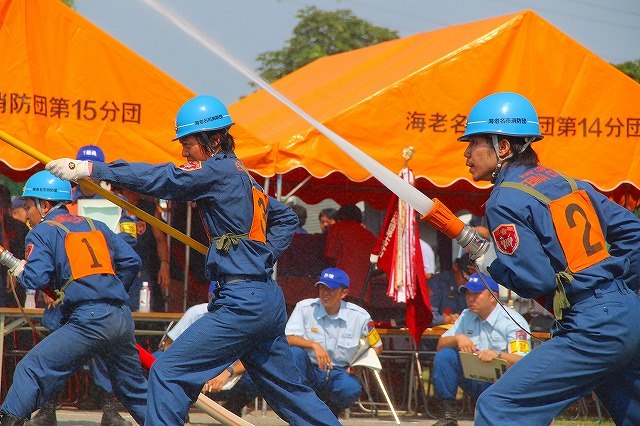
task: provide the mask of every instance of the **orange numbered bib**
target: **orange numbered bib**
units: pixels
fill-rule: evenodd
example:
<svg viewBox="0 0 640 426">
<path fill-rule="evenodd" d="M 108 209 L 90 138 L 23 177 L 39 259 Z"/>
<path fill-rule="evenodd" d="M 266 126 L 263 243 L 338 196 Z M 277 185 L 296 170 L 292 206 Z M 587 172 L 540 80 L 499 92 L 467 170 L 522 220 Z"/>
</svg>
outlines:
<svg viewBox="0 0 640 426">
<path fill-rule="evenodd" d="M 257 188 L 256 186 L 252 185 L 253 211 L 254 209 L 251 228 L 249 234 L 249 239 L 263 243 L 266 242 L 267 211 L 268 201 L 268 196 Z"/>
<path fill-rule="evenodd" d="M 610 256 L 606 247 L 606 241 L 599 220 L 586 191 L 577 189 L 577 185 L 573 179 L 563 176 L 571 186 L 572 192 L 556 200 L 551 200 L 543 194 L 520 183 L 512 182 L 503 182 L 500 186 L 517 189 L 527 193 L 547 204 L 549 209 L 558 239 L 567 261 L 567 265 L 570 272 L 578 272 L 589 267 Z"/>
<path fill-rule="evenodd" d="M 568 267 L 571 272 L 578 272 L 595 264 L 609 256 L 606 246 L 606 242 L 596 213 L 587 194 L 584 190 L 577 190 L 567 195 L 548 203 L 558 238 L 568 263 Z"/>
<path fill-rule="evenodd" d="M 96 274 L 106 274 L 115 275 L 112 264 L 111 257 L 104 235 L 99 230 L 94 230 L 89 232 L 78 232 L 68 233 L 65 238 L 65 248 L 69 259 L 73 280 Z"/>
<path fill-rule="evenodd" d="M 253 214 L 251 227 L 248 233 L 238 234 L 229 233 L 216 238 L 210 238 L 211 242 L 215 242 L 216 248 L 224 252 L 228 251 L 232 244 L 236 246 L 241 238 L 247 238 L 253 241 L 264 243 L 266 242 L 267 222 L 267 211 L 269 199 L 267 194 L 259 190 L 245 166 L 238 160 L 235 165 L 239 170 L 243 170 L 248 176 L 252 189 Z"/>
</svg>

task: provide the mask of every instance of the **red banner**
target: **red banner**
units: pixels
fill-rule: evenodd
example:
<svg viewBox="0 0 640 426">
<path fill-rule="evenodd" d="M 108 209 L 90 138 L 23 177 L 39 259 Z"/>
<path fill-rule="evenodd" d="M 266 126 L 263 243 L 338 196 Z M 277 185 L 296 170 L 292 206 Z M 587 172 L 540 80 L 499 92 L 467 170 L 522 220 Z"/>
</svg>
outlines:
<svg viewBox="0 0 640 426">
<path fill-rule="evenodd" d="M 410 331 L 418 347 L 422 334 L 431 323 L 433 317 L 424 269 L 415 209 L 393 194 L 373 255 L 378 255 L 378 267 L 390 276 L 387 294 L 397 302 L 406 303 L 407 307 L 405 315 L 407 327 Z M 401 177 L 410 183 L 414 183 L 413 173 L 406 167 L 401 173 Z"/>
</svg>

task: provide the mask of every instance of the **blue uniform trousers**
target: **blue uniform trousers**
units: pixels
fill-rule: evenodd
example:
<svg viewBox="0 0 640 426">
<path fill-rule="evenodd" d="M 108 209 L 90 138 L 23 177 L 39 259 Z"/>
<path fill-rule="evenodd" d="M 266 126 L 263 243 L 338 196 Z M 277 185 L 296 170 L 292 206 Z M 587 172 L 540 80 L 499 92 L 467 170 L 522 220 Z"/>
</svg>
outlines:
<svg viewBox="0 0 640 426">
<path fill-rule="evenodd" d="M 62 387 L 71 374 L 80 368 L 97 354 L 103 357 L 106 363 L 115 394 L 139 424 L 145 424 L 145 416 L 147 392 L 147 382 L 143 373 L 134 337 L 134 323 L 130 310 L 125 305 L 115 306 L 103 303 L 85 303 L 74 310 L 68 322 L 41 341 L 23 358 L 15 370 L 13 383 L 2 406 L 2 410 L 22 418 L 29 418 L 34 411 L 41 407 L 53 392 Z"/>
<path fill-rule="evenodd" d="M 476 406 L 475 425 L 547 425 L 568 406 L 594 390 L 618 426 L 640 425 L 640 329 L 640 298 L 620 282 L 611 291 L 596 291 L 594 296 L 574 304 L 555 332 L 552 339 L 542 344 L 515 364 L 492 386 L 480 396 Z"/>
<path fill-rule="evenodd" d="M 468 379 L 464 377 L 459 355 L 457 350 L 450 348 L 444 348 L 435 353 L 433 372 L 434 392 L 437 397 L 444 399 L 456 399 L 457 391 L 459 386 L 473 398 L 477 398 L 481 393 L 491 385 L 491 383 Z"/>
<path fill-rule="evenodd" d="M 154 364 L 149 375 L 149 399 L 145 426 L 170 425 L 184 424 L 190 405 L 195 402 L 205 382 L 218 375 L 236 360 L 241 359 L 256 386 L 274 411 L 283 419 L 293 425 L 339 425 L 338 420 L 327 407 L 308 386 L 303 385 L 297 369 L 293 368 L 293 357 L 284 332 L 287 318 L 282 290 L 274 280 L 265 282 L 244 281 L 228 284 L 217 290 L 209 306 L 209 312 L 200 318 L 181 334 Z"/>
<path fill-rule="evenodd" d="M 113 393 L 113 388 L 111 383 L 109 379 L 108 370 L 106 363 L 101 357 L 95 357 L 91 365 L 93 374 L 93 380 L 95 385 L 99 387 L 107 393 Z"/>
<path fill-rule="evenodd" d="M 108 377 L 108 372 L 105 361 L 98 356 L 93 360 L 89 364 L 93 374 L 93 380 L 96 385 L 108 393 L 113 393 L 113 389 Z M 51 331 L 55 331 L 62 326 L 63 315 L 61 308 L 48 308 L 45 309 L 42 319 L 42 324 Z"/>
<path fill-rule="evenodd" d="M 291 347 L 294 356 L 295 364 L 300 373 L 304 383 L 314 389 L 317 395 L 334 411 L 340 410 L 351 407 L 358 399 L 362 392 L 362 386 L 356 377 L 348 373 L 345 368 L 336 367 L 330 371 L 328 376 L 327 371 L 319 368 L 312 363 L 306 351 L 299 347 Z"/>
</svg>

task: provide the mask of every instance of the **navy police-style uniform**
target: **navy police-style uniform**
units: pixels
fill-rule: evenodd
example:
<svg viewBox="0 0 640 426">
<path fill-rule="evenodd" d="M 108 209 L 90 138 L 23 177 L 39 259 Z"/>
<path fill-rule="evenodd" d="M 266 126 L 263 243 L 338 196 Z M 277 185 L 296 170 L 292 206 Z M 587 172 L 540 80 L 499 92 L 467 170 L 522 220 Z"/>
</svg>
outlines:
<svg viewBox="0 0 640 426">
<path fill-rule="evenodd" d="M 494 279 L 523 297 L 536 298 L 556 291 L 555 313 L 559 320 L 553 330 L 553 338 L 542 344 L 508 370 L 504 376 L 480 396 L 476 410 L 475 425 L 496 425 L 547 424 L 566 407 L 591 391 L 595 392 L 617 425 L 639 425 L 640 420 L 640 300 L 636 294 L 640 284 L 640 221 L 627 210 L 607 199 L 586 183 L 561 176 L 555 171 L 539 165 L 532 167 L 509 165 L 500 173 L 487 205 L 487 217 L 498 257 L 490 266 L 490 273 Z M 566 203 L 553 202 L 571 194 Z M 536 191 L 527 193 L 521 185 Z"/>
<path fill-rule="evenodd" d="M 524 356 L 529 353 L 530 341 L 528 334 L 530 330 L 524 318 L 514 310 L 497 305 L 485 320 L 466 308 L 452 326 L 441 336 L 445 337 L 462 334 L 470 338 L 478 350 L 493 350 L 506 352 Z M 492 384 L 491 383 L 465 378 L 463 372 L 458 350 L 451 348 L 443 348 L 435 354 L 433 370 L 434 393 L 439 398 L 455 400 L 459 386 L 474 399 Z M 459 293 L 464 295 L 464 291 Z M 520 326 L 524 327 L 524 331 Z"/>
<path fill-rule="evenodd" d="M 313 350 L 292 346 L 297 367 L 301 372 L 304 382 L 313 388 L 321 399 L 335 412 L 349 407 L 354 404 L 362 393 L 362 387 L 356 377 L 347 372 L 350 365 L 359 347 L 359 340 L 369 333 L 368 325 L 371 321 L 371 317 L 367 311 L 357 305 L 342 300 L 337 316 L 333 317 L 328 315 L 319 298 L 303 300 L 297 303 L 287 324 L 285 332 L 288 336 L 299 336 L 303 338 L 320 344 L 329 354 L 333 367 L 328 371 L 318 367 L 318 363 Z M 383 342 L 379 341 L 374 347 L 381 346 Z"/>
<path fill-rule="evenodd" d="M 17 366 L 13 382 L 1 410 L 26 419 L 49 398 L 52 392 L 60 388 L 72 373 L 97 355 L 105 360 L 116 395 L 138 423 L 144 424 L 147 394 L 147 382 L 144 376 L 135 343 L 133 317 L 125 302 L 128 296 L 124 287 L 132 282 L 140 266 L 140 260 L 131 247 L 99 221 L 88 222 L 85 218 L 69 214 L 65 207 L 52 209 L 42 222 L 35 226 L 26 237 L 27 262 L 18 279 L 27 289 L 44 289 L 49 286 L 55 290 L 64 290 L 64 297 L 60 306 L 63 314 L 63 325 L 34 347 Z M 77 241 L 75 246 L 65 245 L 65 239 L 75 233 L 92 231 L 91 223 L 104 239 L 108 253 L 91 246 L 91 240 Z M 111 269 L 112 273 L 91 274 L 72 280 L 72 264 L 90 268 L 99 263 L 101 271 Z M 84 255 L 90 262 L 78 262 Z M 74 277 L 81 275 L 75 269 Z"/>
<path fill-rule="evenodd" d="M 446 309 L 450 309 L 450 315 L 455 314 L 460 314 L 467 306 L 464 292 L 457 291 L 459 287 L 455 277 L 456 271 L 452 270 L 448 270 L 436 274 L 429 279 L 429 295 L 433 313 L 433 320 L 431 324 L 432 327 L 438 325 L 444 324 L 445 320 L 444 315 Z"/>
<path fill-rule="evenodd" d="M 209 306 L 209 312 L 189 327 L 154 364 L 149 374 L 149 397 L 146 425 L 176 425 L 184 422 L 190 406 L 196 399 L 206 381 L 216 376 L 238 359 L 242 361 L 260 392 L 277 414 L 291 424 L 338 425 L 338 420 L 309 387 L 303 385 L 297 371 L 291 368 L 293 357 L 284 333 L 287 318 L 282 290 L 271 277 L 276 260 L 289 244 L 298 224 L 298 218 L 290 208 L 270 197 L 265 207 L 258 198 L 257 208 L 266 209 L 266 222 L 262 228 L 266 241 L 261 242 L 249 237 L 259 211 L 254 211 L 254 192 L 258 188 L 234 153 L 214 155 L 205 161 L 190 162 L 180 167 L 170 164 L 155 165 L 118 161 L 109 164 L 93 163 L 92 177 L 162 199 L 196 201 L 212 244 L 206 256 L 206 278 L 219 283 Z"/>
</svg>

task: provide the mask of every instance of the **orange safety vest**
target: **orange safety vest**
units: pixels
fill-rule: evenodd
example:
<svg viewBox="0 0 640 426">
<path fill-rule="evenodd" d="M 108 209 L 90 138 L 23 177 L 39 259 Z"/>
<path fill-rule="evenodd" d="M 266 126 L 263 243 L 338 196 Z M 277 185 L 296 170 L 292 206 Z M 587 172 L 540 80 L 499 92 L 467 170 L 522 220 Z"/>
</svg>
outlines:
<svg viewBox="0 0 640 426">
<path fill-rule="evenodd" d="M 514 182 L 504 182 L 499 186 L 517 189 L 527 193 L 547 204 L 551 214 L 557 236 L 568 263 L 568 270 L 574 273 L 585 269 L 610 256 L 608 252 L 603 232 L 598 217 L 586 191 L 578 189 L 574 179 L 562 176 L 571 186 L 572 192 L 560 198 L 553 200 L 539 192 L 523 184 Z"/>
<path fill-rule="evenodd" d="M 553 303 L 554 314 L 559 321 L 562 317 L 562 309 L 569 308 L 570 304 L 566 296 L 564 285 L 573 282 L 573 273 L 581 271 L 609 257 L 606 241 L 596 212 L 586 191 L 578 189 L 576 182 L 572 178 L 561 175 L 571 186 L 571 193 L 554 200 L 552 200 L 540 192 L 521 183 L 515 182 L 504 182 L 499 186 L 520 190 L 547 204 L 551 215 L 557 237 L 567 261 L 567 269 L 556 273 L 556 288 Z"/>
<path fill-rule="evenodd" d="M 229 250 L 231 244 L 237 245 L 240 238 L 247 238 L 253 241 L 265 243 L 266 239 L 267 215 L 268 201 L 268 195 L 264 192 L 259 190 L 256 186 L 255 182 L 244 165 L 239 161 L 236 162 L 237 166 L 243 169 L 246 173 L 252 186 L 253 215 L 251 227 L 249 233 L 239 234 L 235 234 L 229 233 L 219 237 L 213 238 L 211 242 L 216 242 L 216 248 L 221 251 L 226 252 Z"/>
<path fill-rule="evenodd" d="M 45 222 L 63 229 L 66 233 L 64 244 L 71 270 L 71 276 L 59 290 L 54 290 L 58 297 L 54 303 L 54 307 L 63 302 L 65 291 L 69 284 L 75 280 L 91 275 L 100 274 L 106 274 L 115 275 L 113 267 L 112 260 L 104 234 L 95 228 L 93 221 L 89 218 L 85 218 L 91 228 L 91 231 L 85 232 L 72 232 L 65 226 L 58 222 L 49 220 Z"/>
</svg>

